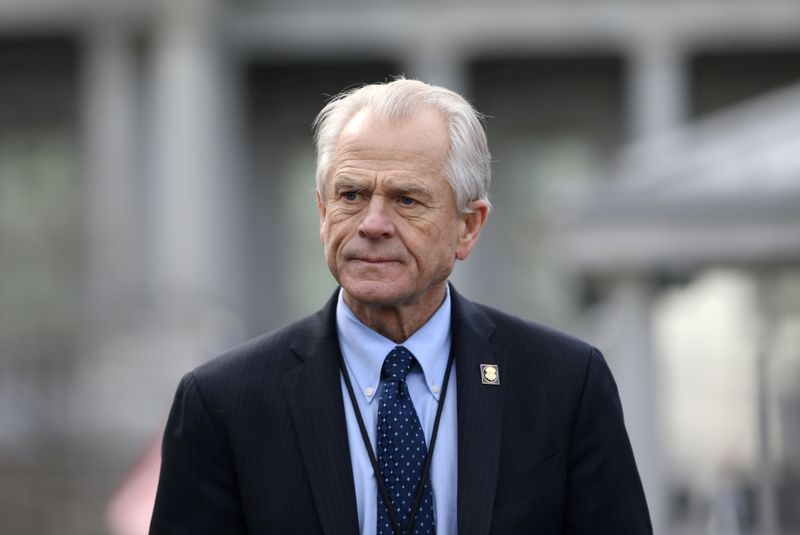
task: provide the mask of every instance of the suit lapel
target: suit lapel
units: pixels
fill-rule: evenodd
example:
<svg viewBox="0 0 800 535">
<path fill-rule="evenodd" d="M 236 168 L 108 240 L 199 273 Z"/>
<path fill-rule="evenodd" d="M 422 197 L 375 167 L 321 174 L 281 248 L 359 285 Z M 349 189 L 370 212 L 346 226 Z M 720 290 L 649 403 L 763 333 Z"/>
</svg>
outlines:
<svg viewBox="0 0 800 535">
<path fill-rule="evenodd" d="M 323 530 L 327 533 L 358 533 L 357 509 L 340 382 L 340 374 L 338 365 L 339 347 L 335 324 L 336 293 L 324 309 L 310 318 L 291 347 L 302 362 L 285 373 L 282 382 Z"/>
<path fill-rule="evenodd" d="M 490 527 L 498 476 L 501 442 L 503 403 L 503 388 L 502 363 L 500 357 L 490 344 L 489 339 L 494 329 L 494 324 L 487 314 L 474 304 L 460 296 L 451 286 L 453 347 L 455 352 L 457 380 L 458 468 L 457 520 L 459 534 L 487 534 Z M 480 364 L 497 364 L 500 371 L 500 385 L 487 385 L 482 383 Z"/>
</svg>

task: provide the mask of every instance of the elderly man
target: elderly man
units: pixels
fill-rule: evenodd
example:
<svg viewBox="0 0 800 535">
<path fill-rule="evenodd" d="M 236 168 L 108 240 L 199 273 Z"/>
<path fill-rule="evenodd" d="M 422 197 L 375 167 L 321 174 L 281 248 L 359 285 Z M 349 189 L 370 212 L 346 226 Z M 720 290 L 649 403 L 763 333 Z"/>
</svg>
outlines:
<svg viewBox="0 0 800 535">
<path fill-rule="evenodd" d="M 468 258 L 489 215 L 489 154 L 479 114 L 460 96 L 443 88 L 403 79 L 349 91 L 330 102 L 317 117 L 317 201 L 320 217 L 320 236 L 330 271 L 340 286 L 323 310 L 292 325 L 253 340 L 187 374 L 180 383 L 164 437 L 162 469 L 150 533 L 455 534 L 520 533 L 621 535 L 651 533 L 647 507 L 626 431 L 615 384 L 600 352 L 579 340 L 464 299 L 447 281 L 456 261 Z"/>
</svg>

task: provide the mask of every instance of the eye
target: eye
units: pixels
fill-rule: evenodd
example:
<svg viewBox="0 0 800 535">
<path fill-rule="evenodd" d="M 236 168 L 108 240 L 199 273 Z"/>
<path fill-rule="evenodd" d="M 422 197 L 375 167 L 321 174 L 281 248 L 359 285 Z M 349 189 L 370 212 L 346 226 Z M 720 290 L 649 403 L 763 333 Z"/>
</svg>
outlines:
<svg viewBox="0 0 800 535">
<path fill-rule="evenodd" d="M 354 191 L 346 191 L 341 194 L 342 198 L 343 198 L 348 201 L 356 201 L 358 198 L 358 193 Z"/>
<path fill-rule="evenodd" d="M 405 205 L 406 206 L 412 206 L 416 204 L 416 200 L 411 197 L 407 196 L 402 196 L 400 199 L 401 204 Z"/>
</svg>

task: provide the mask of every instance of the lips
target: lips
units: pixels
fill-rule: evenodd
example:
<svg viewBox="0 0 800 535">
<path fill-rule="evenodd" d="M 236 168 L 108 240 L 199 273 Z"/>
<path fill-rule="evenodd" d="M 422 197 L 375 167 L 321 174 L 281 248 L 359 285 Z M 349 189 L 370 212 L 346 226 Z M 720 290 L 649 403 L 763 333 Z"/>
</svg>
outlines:
<svg viewBox="0 0 800 535">
<path fill-rule="evenodd" d="M 352 262 L 361 262 L 369 264 L 382 264 L 396 262 L 401 262 L 402 255 L 392 254 L 387 251 L 372 251 L 355 250 L 351 251 L 344 251 L 342 255 L 345 261 Z"/>
<path fill-rule="evenodd" d="M 388 258 L 383 258 L 361 257 L 355 257 L 350 260 L 355 261 L 362 262 L 370 264 L 379 264 L 397 262 L 397 260 Z"/>
</svg>

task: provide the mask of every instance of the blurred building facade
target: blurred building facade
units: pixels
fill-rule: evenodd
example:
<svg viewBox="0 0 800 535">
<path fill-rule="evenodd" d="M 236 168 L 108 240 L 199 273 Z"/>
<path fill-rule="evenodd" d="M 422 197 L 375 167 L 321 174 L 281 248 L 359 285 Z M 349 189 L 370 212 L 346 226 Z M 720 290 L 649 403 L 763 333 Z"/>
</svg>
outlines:
<svg viewBox="0 0 800 535">
<path fill-rule="evenodd" d="M 105 533 L 105 505 L 124 475 L 161 429 L 179 376 L 227 347 L 314 311 L 335 287 L 319 251 L 310 122 L 329 96 L 347 87 L 403 74 L 461 91 L 485 114 L 494 162 L 493 214 L 473 258 L 457 269 L 454 281 L 471 298 L 583 335 L 604 350 L 617 378 L 657 533 L 800 533 L 800 116 L 800 6 L 792 0 L 497 2 L 337 2 L 172 0 L 105 1 L 11 0 L 0 4 L 0 531 L 4 533 Z"/>
</svg>

